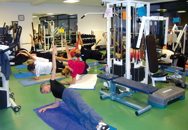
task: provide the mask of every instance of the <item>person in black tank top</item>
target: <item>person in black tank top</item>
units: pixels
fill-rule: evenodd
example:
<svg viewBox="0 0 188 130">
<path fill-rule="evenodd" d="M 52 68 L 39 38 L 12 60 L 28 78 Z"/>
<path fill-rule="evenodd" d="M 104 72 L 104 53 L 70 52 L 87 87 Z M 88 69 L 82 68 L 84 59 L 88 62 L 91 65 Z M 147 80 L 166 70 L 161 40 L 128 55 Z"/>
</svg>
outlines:
<svg viewBox="0 0 188 130">
<path fill-rule="evenodd" d="M 60 83 L 55 80 L 50 80 L 51 88 L 52 93 L 55 98 L 60 98 L 61 100 L 63 92 L 65 88 L 65 86 L 64 85 Z"/>
<path fill-rule="evenodd" d="M 38 111 L 40 113 L 44 112 L 48 109 L 52 109 L 58 107 L 59 105 L 59 99 L 62 99 L 73 113 L 79 120 L 82 125 L 89 130 L 108 130 L 109 128 L 109 126 L 103 122 L 103 118 L 92 108 L 87 105 L 79 92 L 73 89 L 67 88 L 62 84 L 55 80 L 56 68 L 56 64 L 55 59 L 56 49 L 55 44 L 53 48 L 52 61 L 53 68 L 52 71 L 52 76 L 50 80 L 50 85 L 49 83 L 45 83 L 41 84 L 40 89 L 41 93 L 48 93 L 52 92 L 52 93 L 55 98 L 55 102 L 54 104 L 43 108 Z"/>
</svg>

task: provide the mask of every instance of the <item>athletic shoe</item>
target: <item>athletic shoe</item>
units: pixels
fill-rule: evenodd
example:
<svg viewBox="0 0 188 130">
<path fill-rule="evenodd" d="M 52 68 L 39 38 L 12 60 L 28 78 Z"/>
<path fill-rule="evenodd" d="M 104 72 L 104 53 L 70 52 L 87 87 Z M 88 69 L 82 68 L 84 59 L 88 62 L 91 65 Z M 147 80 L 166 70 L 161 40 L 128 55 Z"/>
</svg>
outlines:
<svg viewBox="0 0 188 130">
<path fill-rule="evenodd" d="M 15 62 L 10 62 L 9 61 L 10 65 L 15 65 Z"/>
<path fill-rule="evenodd" d="M 97 130 L 110 130 L 109 126 L 103 122 L 99 122 L 99 125 L 97 126 Z"/>
<path fill-rule="evenodd" d="M 90 65 L 87 69 L 88 73 L 90 70 Z"/>
</svg>

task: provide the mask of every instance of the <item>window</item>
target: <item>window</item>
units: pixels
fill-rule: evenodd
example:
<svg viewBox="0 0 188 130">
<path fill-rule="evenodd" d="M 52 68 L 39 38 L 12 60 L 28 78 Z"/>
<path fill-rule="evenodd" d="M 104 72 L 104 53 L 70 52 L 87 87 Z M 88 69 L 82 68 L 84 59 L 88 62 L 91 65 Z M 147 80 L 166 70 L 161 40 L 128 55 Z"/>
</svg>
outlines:
<svg viewBox="0 0 188 130">
<path fill-rule="evenodd" d="M 50 16 L 42 17 L 39 18 L 40 22 L 45 25 L 44 22 L 45 21 L 54 21 L 54 28 L 57 30 L 61 28 L 64 28 L 67 35 L 66 34 L 68 40 L 69 38 L 69 33 L 77 31 L 77 14 L 71 14 L 73 15 L 65 14 L 61 14 L 59 15 L 54 15 Z"/>
</svg>

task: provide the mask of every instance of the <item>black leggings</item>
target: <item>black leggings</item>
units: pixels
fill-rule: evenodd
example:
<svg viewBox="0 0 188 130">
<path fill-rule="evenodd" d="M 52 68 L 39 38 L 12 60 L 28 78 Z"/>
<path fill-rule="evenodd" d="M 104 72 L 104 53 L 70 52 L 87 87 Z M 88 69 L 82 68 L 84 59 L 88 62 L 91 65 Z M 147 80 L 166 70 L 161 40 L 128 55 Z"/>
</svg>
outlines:
<svg viewBox="0 0 188 130">
<path fill-rule="evenodd" d="M 88 64 L 84 62 L 85 63 L 85 67 L 83 73 L 81 74 L 87 74 L 88 73 L 87 69 L 89 68 Z"/>
<path fill-rule="evenodd" d="M 16 66 L 17 65 L 20 65 L 25 62 L 29 59 L 27 56 L 21 54 L 17 56 L 16 56 L 19 52 L 21 50 L 26 50 L 26 51 L 28 50 L 22 48 L 18 50 L 15 52 L 15 58 L 13 58 L 9 61 L 12 62 L 14 62 Z"/>
<path fill-rule="evenodd" d="M 56 72 L 61 72 L 65 67 L 62 62 L 61 62 L 57 60 L 56 61 Z M 49 59 L 50 62 L 52 62 L 52 59 Z"/>
<path fill-rule="evenodd" d="M 31 50 L 30 54 L 31 53 L 37 54 L 36 55 L 37 57 L 41 57 L 46 59 L 50 59 L 48 60 L 52 59 L 52 54 L 48 52 L 45 53 L 34 51 L 34 47 L 32 45 Z"/>
</svg>

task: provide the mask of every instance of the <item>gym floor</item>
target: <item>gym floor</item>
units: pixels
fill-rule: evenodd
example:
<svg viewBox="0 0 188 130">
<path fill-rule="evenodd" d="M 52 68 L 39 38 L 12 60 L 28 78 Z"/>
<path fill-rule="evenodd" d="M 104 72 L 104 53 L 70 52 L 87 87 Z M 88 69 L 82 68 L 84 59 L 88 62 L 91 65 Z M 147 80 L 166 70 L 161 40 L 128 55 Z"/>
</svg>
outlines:
<svg viewBox="0 0 188 130">
<path fill-rule="evenodd" d="M 184 90 L 186 91 L 184 100 L 179 100 L 173 103 L 168 105 L 167 108 L 163 109 L 155 107 L 139 116 L 135 116 L 135 109 L 129 107 L 115 101 L 108 99 L 101 100 L 99 92 L 102 87 L 103 89 L 103 83 L 98 79 L 95 90 L 78 90 L 81 94 L 86 103 L 97 111 L 103 118 L 106 123 L 111 125 L 119 130 L 151 130 L 149 129 L 156 130 L 187 130 L 188 126 L 188 98 L 187 88 Z M 33 85 L 25 87 L 22 86 L 19 82 L 13 75 L 14 74 L 18 73 L 19 69 L 13 69 L 16 67 L 11 67 L 12 71 L 12 75 L 11 74 L 9 83 L 10 87 L 10 91 L 14 92 L 14 96 L 16 104 L 22 106 L 19 112 L 15 113 L 12 108 L 6 108 L 0 110 L 0 129 L 3 130 L 49 130 L 53 129 L 43 122 L 36 114 L 33 109 L 55 102 L 54 98 L 51 93 L 49 94 L 41 94 L 39 90 L 40 84 Z M 142 106 L 146 106 L 147 104 L 148 95 L 139 92 L 132 95 L 131 98 L 126 97 L 122 98 Z M 103 67 L 103 65 L 99 65 L 97 66 L 93 66 L 90 70 L 89 74 L 98 74 L 103 72 L 97 69 Z M 165 83 L 157 82 L 156 85 L 159 89 L 174 84 L 170 83 Z M 27 72 L 27 69 L 21 69 L 22 72 Z M 86 62 L 92 62 L 95 60 L 89 60 Z"/>
</svg>

